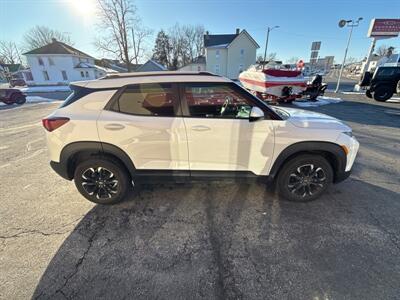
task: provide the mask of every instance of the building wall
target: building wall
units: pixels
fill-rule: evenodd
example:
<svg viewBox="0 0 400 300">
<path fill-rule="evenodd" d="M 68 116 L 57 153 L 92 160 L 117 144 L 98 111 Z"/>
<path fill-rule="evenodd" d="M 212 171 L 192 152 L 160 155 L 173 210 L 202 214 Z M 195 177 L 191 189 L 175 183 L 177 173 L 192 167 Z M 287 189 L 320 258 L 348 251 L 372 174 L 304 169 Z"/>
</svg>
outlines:
<svg viewBox="0 0 400 300">
<path fill-rule="evenodd" d="M 68 84 L 73 81 L 87 80 L 91 80 L 95 79 L 95 70 L 91 68 L 74 68 L 81 61 L 87 62 L 90 64 L 94 64 L 94 59 L 82 58 L 70 55 L 30 55 L 26 55 L 28 64 L 32 73 L 34 85 L 57 85 Z M 63 78 L 62 71 L 66 71 L 67 79 Z M 44 72 L 47 72 L 49 80 L 46 80 Z M 39 57 L 42 61 L 44 65 L 39 65 Z"/>
<path fill-rule="evenodd" d="M 202 64 L 192 63 L 191 64 L 184 66 L 179 69 L 179 71 L 205 71 L 206 69 L 206 64 Z"/>
<path fill-rule="evenodd" d="M 228 52 L 227 48 L 206 48 L 206 70 L 213 73 L 227 77 L 227 66 Z"/>
<path fill-rule="evenodd" d="M 227 77 L 231 79 L 237 79 L 241 71 L 245 70 L 256 62 L 256 55 L 257 47 L 249 38 L 245 33 L 241 33 L 228 47 L 227 68 Z"/>
</svg>

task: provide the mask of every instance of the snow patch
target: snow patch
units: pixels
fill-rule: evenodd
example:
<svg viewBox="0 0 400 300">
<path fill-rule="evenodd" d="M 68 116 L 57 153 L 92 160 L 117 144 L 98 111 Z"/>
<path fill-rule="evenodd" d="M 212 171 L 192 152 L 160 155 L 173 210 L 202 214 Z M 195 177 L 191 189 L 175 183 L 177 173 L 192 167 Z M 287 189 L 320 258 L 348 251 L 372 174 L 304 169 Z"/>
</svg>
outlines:
<svg viewBox="0 0 400 300">
<path fill-rule="evenodd" d="M 327 97 L 323 96 L 319 96 L 317 99 L 317 101 L 307 101 L 309 100 L 303 101 L 299 100 L 292 102 L 295 105 L 299 107 L 316 107 L 329 104 L 338 103 L 342 102 L 343 100 L 339 98 Z"/>
<path fill-rule="evenodd" d="M 27 103 L 47 103 L 58 102 L 62 102 L 62 100 L 55 99 L 51 99 L 38 96 L 28 96 L 26 97 Z"/>
<path fill-rule="evenodd" d="M 67 92 L 71 91 L 69 87 L 64 85 L 62 86 L 37 86 L 20 88 L 20 89 L 23 93 L 42 92 Z"/>
</svg>

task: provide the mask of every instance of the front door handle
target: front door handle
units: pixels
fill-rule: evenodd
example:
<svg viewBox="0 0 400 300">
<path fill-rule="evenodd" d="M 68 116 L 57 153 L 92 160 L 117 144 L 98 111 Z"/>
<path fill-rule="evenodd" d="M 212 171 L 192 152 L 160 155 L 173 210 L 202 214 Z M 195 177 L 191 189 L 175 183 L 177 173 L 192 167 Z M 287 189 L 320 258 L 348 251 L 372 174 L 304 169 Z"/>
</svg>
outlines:
<svg viewBox="0 0 400 300">
<path fill-rule="evenodd" d="M 109 123 L 111 124 L 107 124 L 103 127 L 108 130 L 112 130 L 116 131 L 117 130 L 121 130 L 125 128 L 125 126 L 121 124 L 115 123 Z"/>
<path fill-rule="evenodd" d="M 197 131 L 206 131 L 211 130 L 211 128 L 207 126 L 202 125 L 198 125 L 196 126 L 192 126 L 191 129 Z"/>
</svg>

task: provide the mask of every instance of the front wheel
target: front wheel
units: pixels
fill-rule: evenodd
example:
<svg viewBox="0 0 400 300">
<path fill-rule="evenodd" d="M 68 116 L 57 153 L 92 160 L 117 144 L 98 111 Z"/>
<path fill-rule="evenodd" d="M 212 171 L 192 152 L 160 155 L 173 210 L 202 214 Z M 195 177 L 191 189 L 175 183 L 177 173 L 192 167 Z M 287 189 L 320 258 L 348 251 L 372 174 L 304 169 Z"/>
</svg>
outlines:
<svg viewBox="0 0 400 300">
<path fill-rule="evenodd" d="M 15 98 L 15 103 L 19 105 L 21 105 L 25 103 L 26 101 L 26 97 L 23 95 L 17 95 Z"/>
<path fill-rule="evenodd" d="M 277 180 L 278 195 L 290 201 L 301 202 L 305 202 L 315 200 L 323 194 L 333 181 L 333 171 L 331 166 L 327 160 L 323 157 L 318 155 L 305 155 L 301 155 L 293 158 L 286 163 L 284 165 L 280 171 Z"/>
<path fill-rule="evenodd" d="M 75 184 L 79 192 L 90 201 L 99 204 L 114 204 L 123 200 L 127 195 L 129 191 L 129 179 L 130 177 L 124 167 L 116 160 L 104 158 L 94 158 L 82 162 L 75 168 L 74 178 Z"/>
</svg>

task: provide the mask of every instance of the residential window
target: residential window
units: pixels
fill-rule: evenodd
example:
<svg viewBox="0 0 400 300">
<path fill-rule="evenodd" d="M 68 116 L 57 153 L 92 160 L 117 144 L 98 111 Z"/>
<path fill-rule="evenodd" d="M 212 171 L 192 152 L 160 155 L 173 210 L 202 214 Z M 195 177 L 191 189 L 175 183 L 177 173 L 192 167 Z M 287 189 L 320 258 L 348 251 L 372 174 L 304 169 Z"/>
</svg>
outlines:
<svg viewBox="0 0 400 300">
<path fill-rule="evenodd" d="M 242 71 L 243 73 L 243 64 L 240 64 L 239 67 L 239 75 Z"/>
<path fill-rule="evenodd" d="M 85 76 L 84 71 L 81 71 L 80 73 L 82 78 L 86 77 Z"/>
<path fill-rule="evenodd" d="M 33 76 L 31 72 L 25 72 L 23 73 L 26 81 L 33 81 Z"/>
<path fill-rule="evenodd" d="M 220 73 L 220 66 L 219 65 L 215 65 L 215 73 L 218 74 Z"/>
<path fill-rule="evenodd" d="M 88 79 L 89 77 L 89 72 L 87 71 L 85 71 L 85 75 Z"/>
<path fill-rule="evenodd" d="M 68 80 L 67 74 L 65 70 L 63 70 L 61 71 L 63 80 L 66 81 Z"/>
<path fill-rule="evenodd" d="M 38 64 L 44 66 L 44 62 L 42 58 L 40 57 L 38 57 Z"/>
<path fill-rule="evenodd" d="M 47 71 L 43 71 L 44 80 L 47 81 L 51 80 L 50 79 Z"/>
<path fill-rule="evenodd" d="M 185 86 L 184 93 L 184 97 L 189 108 L 189 112 L 191 117 L 212 118 L 244 119 L 249 119 L 251 109 L 253 105 L 250 101 L 231 85 L 223 84 L 189 84 Z"/>
<path fill-rule="evenodd" d="M 201 71 L 201 66 L 199 64 L 197 67 L 198 72 L 199 71 Z"/>
<path fill-rule="evenodd" d="M 243 60 L 244 56 L 244 49 L 240 49 L 240 56 Z"/>
<path fill-rule="evenodd" d="M 220 55 L 220 51 L 218 48 L 216 51 L 216 59 L 219 59 Z"/>
<path fill-rule="evenodd" d="M 54 65 L 54 62 L 52 58 L 50 56 L 48 59 L 49 65 Z"/>
<path fill-rule="evenodd" d="M 146 116 L 165 116 L 163 117 L 175 116 L 175 112 L 178 108 L 178 103 L 177 95 L 174 91 L 171 84 L 145 84 L 141 85 L 136 85 L 128 88 L 123 92 L 118 100 L 118 108 L 113 108 L 114 110 L 118 110 L 123 113 Z"/>
</svg>

